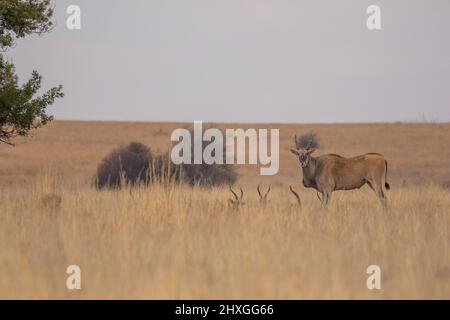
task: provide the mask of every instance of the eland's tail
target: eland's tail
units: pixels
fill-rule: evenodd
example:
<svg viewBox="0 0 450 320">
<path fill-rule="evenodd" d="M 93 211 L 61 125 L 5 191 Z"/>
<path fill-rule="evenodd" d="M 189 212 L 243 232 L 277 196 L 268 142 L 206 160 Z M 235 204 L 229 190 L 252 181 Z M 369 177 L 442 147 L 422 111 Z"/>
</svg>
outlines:
<svg viewBox="0 0 450 320">
<path fill-rule="evenodd" d="M 387 173 L 388 169 L 387 162 L 385 159 L 385 183 L 384 183 L 386 190 L 390 190 L 390 186 L 388 182 L 387 181 Z"/>
</svg>

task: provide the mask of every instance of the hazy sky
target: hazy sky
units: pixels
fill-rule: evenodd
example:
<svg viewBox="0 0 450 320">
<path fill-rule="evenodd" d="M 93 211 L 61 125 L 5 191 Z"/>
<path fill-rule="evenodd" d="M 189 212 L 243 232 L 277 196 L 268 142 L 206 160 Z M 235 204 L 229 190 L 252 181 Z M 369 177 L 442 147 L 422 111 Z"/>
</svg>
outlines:
<svg viewBox="0 0 450 320">
<path fill-rule="evenodd" d="M 311 0 L 307 1 L 293 0 L 83 0 L 56 0 L 55 17 L 57 27 L 48 35 L 21 40 L 7 54 L 15 63 L 20 76 L 25 79 L 36 68 L 44 77 L 44 87 L 63 83 L 66 97 L 50 109 L 57 119 L 165 121 L 312 122 L 345 122 L 414 121 L 423 120 L 450 121 L 450 1 L 446 0 L 351 0 Z M 381 6 L 382 31 L 369 31 L 366 26 L 366 9 L 371 3 Z M 82 12 L 82 29 L 73 31 L 66 29 L 66 9 L 71 4 L 80 5 Z"/>
</svg>

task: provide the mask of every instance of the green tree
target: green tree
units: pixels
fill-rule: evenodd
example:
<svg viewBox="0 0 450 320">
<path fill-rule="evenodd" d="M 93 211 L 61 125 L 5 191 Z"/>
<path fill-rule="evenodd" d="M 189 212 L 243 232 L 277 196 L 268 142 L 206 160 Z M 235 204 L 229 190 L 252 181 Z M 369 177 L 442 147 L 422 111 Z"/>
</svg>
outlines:
<svg viewBox="0 0 450 320">
<path fill-rule="evenodd" d="M 62 86 L 54 87 L 39 96 L 35 96 L 41 87 L 42 78 L 37 71 L 33 71 L 30 79 L 20 86 L 14 65 L 0 53 L 0 143 L 14 144 L 12 139 L 17 136 L 27 136 L 31 130 L 44 125 L 54 118 L 46 113 L 46 108 L 54 103 L 57 98 L 63 97 Z M 51 19 L 53 11 L 50 0 L 0 0 L 0 49 L 4 52 L 14 45 L 17 39 L 33 34 L 42 34 L 50 31 L 53 26 Z"/>
</svg>

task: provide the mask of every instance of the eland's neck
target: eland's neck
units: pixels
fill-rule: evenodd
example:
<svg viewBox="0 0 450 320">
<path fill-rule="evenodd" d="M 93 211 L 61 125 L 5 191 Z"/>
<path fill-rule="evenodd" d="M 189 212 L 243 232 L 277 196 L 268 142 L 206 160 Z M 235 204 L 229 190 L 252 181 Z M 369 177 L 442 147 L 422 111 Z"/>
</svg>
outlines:
<svg viewBox="0 0 450 320">
<path fill-rule="evenodd" d="M 316 169 L 317 162 L 315 158 L 311 157 L 310 156 L 310 160 L 307 166 L 302 168 L 303 174 L 303 178 L 309 181 L 314 180 L 315 173 Z"/>
</svg>

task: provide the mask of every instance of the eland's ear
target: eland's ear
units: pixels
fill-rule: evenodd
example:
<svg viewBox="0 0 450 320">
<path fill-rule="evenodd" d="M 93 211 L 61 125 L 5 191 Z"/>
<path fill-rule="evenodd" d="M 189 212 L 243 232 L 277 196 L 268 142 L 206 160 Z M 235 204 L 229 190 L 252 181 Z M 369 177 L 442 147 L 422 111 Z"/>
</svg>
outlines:
<svg viewBox="0 0 450 320">
<path fill-rule="evenodd" d="M 310 148 L 312 149 L 308 149 L 307 154 L 309 155 L 316 151 L 316 148 Z"/>
<path fill-rule="evenodd" d="M 292 153 L 298 156 L 299 156 L 299 151 L 295 149 L 292 148 L 290 149 L 291 153 Z"/>
</svg>

